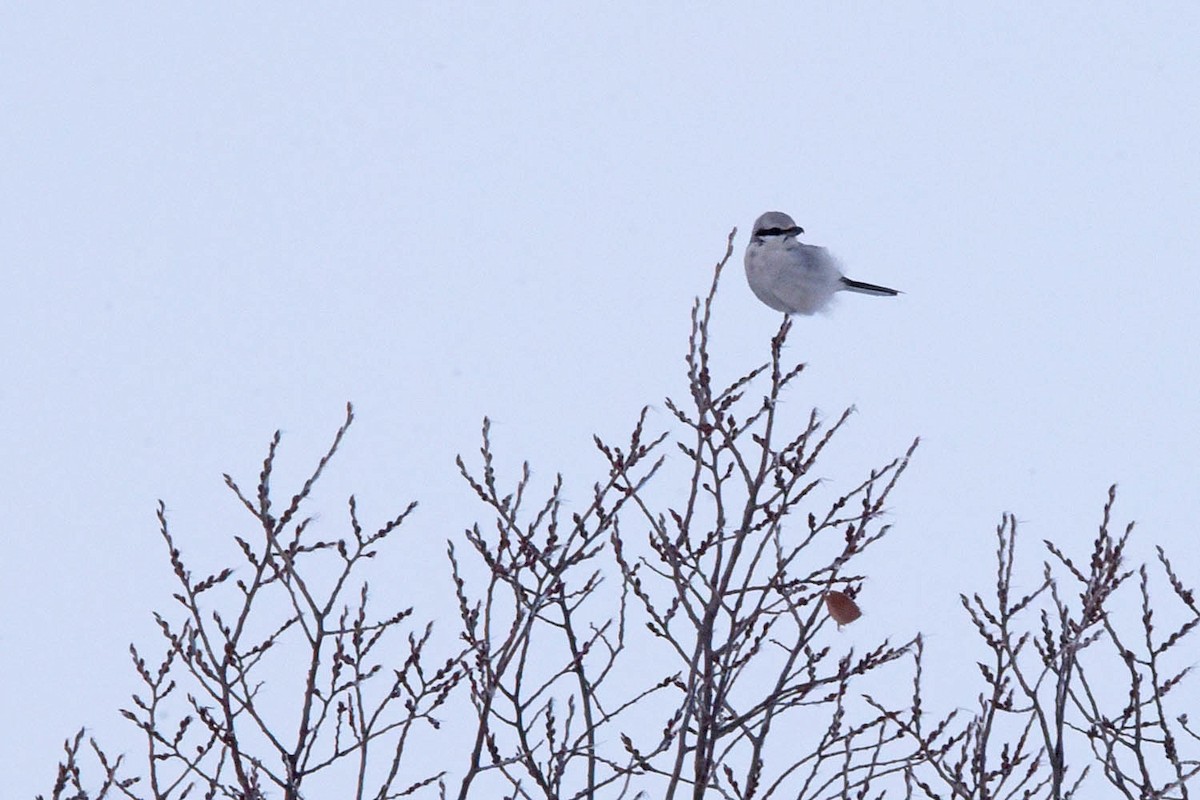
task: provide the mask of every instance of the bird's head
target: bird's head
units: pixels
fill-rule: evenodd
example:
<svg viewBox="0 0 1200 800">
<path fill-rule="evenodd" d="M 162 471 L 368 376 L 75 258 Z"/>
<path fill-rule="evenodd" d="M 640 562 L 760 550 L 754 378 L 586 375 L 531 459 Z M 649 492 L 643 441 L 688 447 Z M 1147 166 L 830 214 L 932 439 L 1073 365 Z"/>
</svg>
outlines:
<svg viewBox="0 0 1200 800">
<path fill-rule="evenodd" d="M 752 238 L 761 239 L 768 237 L 793 237 L 805 232 L 790 216 L 782 212 L 772 211 L 763 214 L 754 222 Z"/>
</svg>

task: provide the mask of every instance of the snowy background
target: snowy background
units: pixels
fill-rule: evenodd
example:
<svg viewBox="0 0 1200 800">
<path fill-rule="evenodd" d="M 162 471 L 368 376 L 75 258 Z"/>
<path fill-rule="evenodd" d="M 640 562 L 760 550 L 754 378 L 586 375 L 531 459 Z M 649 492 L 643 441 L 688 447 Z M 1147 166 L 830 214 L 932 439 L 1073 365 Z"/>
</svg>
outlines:
<svg viewBox="0 0 1200 800">
<path fill-rule="evenodd" d="M 821 474 L 844 488 L 921 436 L 924 443 L 891 503 L 895 534 L 879 546 L 861 602 L 867 615 L 844 635 L 866 642 L 925 631 L 934 682 L 971 675 L 960 649 L 972 642 L 956 594 L 991 586 L 994 528 L 1003 510 L 1018 514 L 1031 566 L 1044 537 L 1085 554 L 1109 483 L 1119 482 L 1118 518 L 1140 520 L 1135 560 L 1164 544 L 1194 585 L 1200 446 L 1197 306 L 1200 296 L 1199 8 L 1193 4 L 908 4 L 598 7 L 381 4 L 354 5 L 12 4 L 0 13 L 0 738 L 6 797 L 49 790 L 62 740 L 83 725 L 114 750 L 142 750 L 117 711 L 136 687 L 126 646 L 158 647 L 150 610 L 169 608 L 173 579 L 155 526 L 155 502 L 162 497 L 178 541 L 201 568 L 228 556 L 247 520 L 221 482 L 222 471 L 252 485 L 271 432 L 284 429 L 279 485 L 290 491 L 324 449 L 351 400 L 359 417 L 315 502 L 331 531 L 343 523 L 345 496 L 357 492 L 365 519 L 377 523 L 417 498 L 395 596 L 448 596 L 444 544 L 482 512 L 455 472 L 454 455 L 474 452 L 483 415 L 509 471 L 528 457 L 543 484 L 558 470 L 577 499 L 603 470 L 590 436 L 622 439 L 644 403 L 657 429 L 672 425 L 661 399 L 686 394 L 683 359 L 691 298 L 705 290 L 732 226 L 741 230 L 717 309 L 718 371 L 730 378 L 760 361 L 780 318 L 749 294 L 739 264 L 751 221 L 764 210 L 784 210 L 843 259 L 849 276 L 905 290 L 897 300 L 846 295 L 831 314 L 798 320 L 789 354 L 811 365 L 788 400 L 798 423 L 813 405 L 833 416 L 852 403 L 859 412 L 821 465 Z"/>
</svg>

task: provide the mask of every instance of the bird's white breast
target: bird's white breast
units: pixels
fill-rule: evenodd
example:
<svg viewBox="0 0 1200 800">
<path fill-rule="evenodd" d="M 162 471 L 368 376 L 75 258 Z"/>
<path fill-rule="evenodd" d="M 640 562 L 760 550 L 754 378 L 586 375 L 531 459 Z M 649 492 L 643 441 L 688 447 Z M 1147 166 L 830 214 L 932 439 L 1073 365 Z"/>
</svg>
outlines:
<svg viewBox="0 0 1200 800">
<path fill-rule="evenodd" d="M 840 286 L 841 273 L 832 257 L 825 248 L 802 244 L 790 238 L 783 239 L 770 238 L 751 243 L 746 252 L 745 265 L 748 281 L 754 294 L 771 308 L 787 313 L 808 315 L 824 308 Z"/>
</svg>

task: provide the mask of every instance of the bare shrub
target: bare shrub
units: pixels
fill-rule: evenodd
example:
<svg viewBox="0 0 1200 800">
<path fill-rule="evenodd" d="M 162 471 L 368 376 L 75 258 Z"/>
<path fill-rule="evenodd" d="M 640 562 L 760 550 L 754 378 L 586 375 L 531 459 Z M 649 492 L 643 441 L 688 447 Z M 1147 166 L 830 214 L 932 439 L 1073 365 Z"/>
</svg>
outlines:
<svg viewBox="0 0 1200 800">
<path fill-rule="evenodd" d="M 989 657 L 976 663 L 985 687 L 966 723 L 958 723 L 956 711 L 932 726 L 921 727 L 920 720 L 897 721 L 919 745 L 919 755 L 908 771 L 909 781 L 929 797 L 1004 798 L 1014 797 L 1092 798 L 1101 786 L 1126 798 L 1188 798 L 1188 783 L 1200 770 L 1197 734 L 1189 727 L 1187 709 L 1197 707 L 1195 696 L 1178 690 L 1195 661 L 1195 648 L 1185 652 L 1184 643 L 1200 624 L 1200 616 L 1191 590 L 1185 587 L 1160 546 L 1157 559 L 1175 600 L 1182 606 L 1180 619 L 1164 637 L 1155 630 L 1148 565 L 1128 569 L 1123 558 L 1134 527 L 1132 522 L 1115 534 L 1111 516 L 1117 491 L 1111 486 L 1099 529 L 1084 567 L 1048 539 L 1044 544 L 1049 554 L 1038 587 L 1018 598 L 1013 591 L 1018 522 L 1006 514 L 997 529 L 997 572 L 994 599 L 962 595 L 962 603 Z M 1180 754 L 1184 744 L 1190 745 L 1190 758 Z M 1129 609 L 1141 611 L 1129 625 Z"/>
<path fill-rule="evenodd" d="M 175 612 L 156 616 L 166 647 L 155 664 L 130 648 L 141 688 L 124 714 L 143 733 L 147 748 L 141 777 L 124 777 L 126 764 L 80 734 L 67 742 L 52 798 L 300 798 L 314 776 L 336 775 L 342 797 L 627 798 L 1090 798 L 1101 788 L 1127 798 L 1185 798 L 1200 765 L 1182 687 L 1191 662 L 1184 650 L 1200 619 L 1192 593 L 1160 549 L 1157 558 L 1176 606 L 1166 635 L 1156 628 L 1148 567 L 1127 568 L 1123 556 L 1133 527 L 1111 531 L 1112 491 L 1086 566 L 1051 542 L 1038 587 L 1016 597 L 1016 520 L 1006 515 L 998 529 L 995 597 L 963 596 L 963 605 L 983 644 L 977 665 L 984 689 L 969 710 L 928 718 L 922 693 L 926 649 L 920 636 L 853 649 L 835 631 L 858 616 L 856 600 L 867 578 L 860 556 L 888 535 L 887 503 L 918 442 L 839 492 L 824 485 L 815 467 L 852 416 L 785 415 L 781 399 L 804 370 L 783 358 L 792 322 L 783 320 L 763 364 L 726 381 L 716 379 L 709 348 L 716 290 L 732 253 L 733 233 L 707 293 L 692 309 L 685 399 L 666 401 L 678 432 L 650 433 L 645 409 L 622 444 L 595 439 L 602 470 L 582 508 L 567 503 L 562 475 L 536 500 L 527 463 L 513 480 L 501 476 L 486 419 L 478 459 L 458 459 L 459 470 L 487 516 L 447 544 L 459 644 L 435 640 L 431 623 L 415 623 L 412 608 L 372 612 L 362 566 L 391 545 L 415 504 L 371 532 L 361 525 L 353 497 L 345 536 L 321 539 L 301 510 L 353 419 L 351 411 L 310 478 L 277 512 L 271 482 L 280 436 L 273 438 L 253 493 L 226 482 L 255 522 L 255 537 L 236 539 L 240 560 L 211 574 L 192 576 L 159 508 L 160 532 L 180 587 Z M 414 736 L 436 734 L 446 713 L 468 719 L 469 736 L 435 746 L 441 761 L 413 763 Z M 98 763 L 99 781 L 85 789 L 84 760 Z"/>
<path fill-rule="evenodd" d="M 301 509 L 354 418 L 348 406 L 346 419 L 317 468 L 280 511 L 273 504 L 271 481 L 280 435 L 273 437 L 254 492 L 247 494 L 226 474 L 226 483 L 257 523 L 257 539 L 235 538 L 242 560 L 211 575 L 193 576 L 170 532 L 162 504 L 159 508 L 160 533 L 180 588 L 174 598 L 182 612 L 155 615 L 166 646 L 162 659 L 152 665 L 131 645 L 133 664 L 143 686 L 122 714 L 144 733 L 146 744 L 145 795 L 135 792 L 141 780 L 116 778 L 121 759 L 109 761 L 95 741 L 90 743 L 105 772 L 105 782 L 91 795 L 80 784 L 78 762 L 82 731 L 69 745 L 51 797 L 104 797 L 116 790 L 129 797 L 181 798 L 198 791 L 205 797 L 301 798 L 304 785 L 317 773 L 346 766 L 344 796 L 399 797 L 442 777 L 437 772 L 401 780 L 401 760 L 411 735 L 438 724 L 436 713 L 463 676 L 457 656 L 432 663 L 426 652 L 432 627 L 411 625 L 412 609 L 389 611 L 381 617 L 368 610 L 369 585 L 352 580 L 357 568 L 387 545 L 414 509 L 415 503 L 373 532 L 362 528 L 353 496 L 349 501 L 349 535 L 335 540 L 315 538 Z"/>
</svg>

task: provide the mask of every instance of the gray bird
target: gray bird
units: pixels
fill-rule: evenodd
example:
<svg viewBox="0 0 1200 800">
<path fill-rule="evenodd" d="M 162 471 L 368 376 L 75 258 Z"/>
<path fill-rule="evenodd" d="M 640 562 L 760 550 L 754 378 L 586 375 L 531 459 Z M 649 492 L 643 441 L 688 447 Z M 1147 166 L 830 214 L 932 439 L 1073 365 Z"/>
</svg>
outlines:
<svg viewBox="0 0 1200 800">
<path fill-rule="evenodd" d="M 898 290 L 848 279 L 842 273 L 837 260 L 826 248 L 800 243 L 796 237 L 804 232 L 789 215 L 779 212 L 766 212 L 755 221 L 751 238 L 745 253 L 744 263 L 748 282 L 754 294 L 768 306 L 783 313 L 810 315 L 826 307 L 836 291 L 845 290 L 880 296 L 896 296 Z"/>
</svg>

